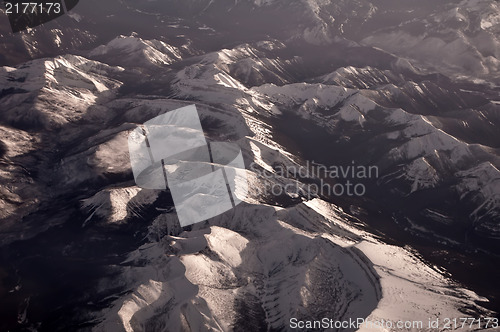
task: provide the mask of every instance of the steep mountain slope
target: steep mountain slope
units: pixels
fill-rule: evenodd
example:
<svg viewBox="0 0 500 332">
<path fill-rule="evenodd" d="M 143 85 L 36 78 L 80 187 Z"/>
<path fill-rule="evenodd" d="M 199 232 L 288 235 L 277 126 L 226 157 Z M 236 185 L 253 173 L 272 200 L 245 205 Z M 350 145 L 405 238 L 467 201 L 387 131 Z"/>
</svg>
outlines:
<svg viewBox="0 0 500 332">
<path fill-rule="evenodd" d="M 451 76 L 462 78 L 467 75 L 476 78 L 485 78 L 498 84 L 499 56 L 499 50 L 500 42 L 498 38 L 500 10 L 496 1 L 471 1 L 465 0 L 458 3 L 447 3 L 437 7 L 430 15 L 412 16 L 412 20 L 402 21 L 397 25 L 382 28 L 363 38 L 361 43 L 376 46 L 399 55 L 409 57 Z"/>
<path fill-rule="evenodd" d="M 406 0 L 342 1 L 304 0 L 234 1 L 112 1 L 101 3 L 90 0 L 77 6 L 73 14 L 36 29 L 12 36 L 0 23 L 5 49 L 3 61 L 12 65 L 0 68 L 0 299 L 0 329 L 129 331 L 169 329 L 202 330 L 232 330 L 287 329 L 291 319 L 364 318 L 376 321 L 409 320 L 427 322 L 429 318 L 485 317 L 499 314 L 498 263 L 500 228 L 500 162 L 497 16 L 498 6 L 489 0 L 437 3 L 425 0 L 417 4 Z M 248 180 L 249 195 L 232 211 L 190 227 L 180 228 L 170 191 L 140 189 L 134 184 L 127 144 L 128 134 L 138 126 L 160 114 L 195 103 L 207 139 L 234 143 L 241 149 L 246 166 L 236 181 Z M 349 181 L 363 185 L 366 191 L 360 196 L 316 191 L 314 186 L 344 184 Z M 376 167 L 376 176 L 370 177 L 343 171 L 351 166 Z M 337 177 L 314 171 L 317 165 L 340 170 Z M 49 56 L 19 63 L 28 57 Z"/>
<path fill-rule="evenodd" d="M 96 59 L 103 58 L 109 59 L 114 58 L 115 60 L 113 64 L 128 67 L 145 67 L 153 65 L 169 65 L 182 58 L 181 51 L 177 48 L 157 40 L 147 41 L 134 36 L 119 36 L 105 45 L 100 46 L 90 52 L 89 56 Z"/>
<path fill-rule="evenodd" d="M 165 237 L 160 243 L 148 244 L 131 254 L 119 280 L 125 289 L 134 291 L 115 300 L 109 309 L 104 309 L 105 319 L 95 330 L 107 331 L 119 325 L 128 331 L 166 327 L 176 329 L 196 329 L 200 326 L 209 326 L 216 330 L 253 330 L 263 328 L 287 329 L 291 318 L 309 320 L 333 317 L 339 321 L 365 317 L 372 321 L 391 320 L 395 317 L 408 320 L 425 321 L 436 307 L 447 317 L 460 316 L 459 307 L 470 304 L 467 294 L 459 290 L 443 295 L 438 294 L 453 287 L 437 272 L 419 262 L 412 254 L 402 249 L 383 244 L 344 224 L 336 208 L 318 200 L 285 209 L 277 209 L 267 206 L 243 206 L 230 216 L 226 215 L 210 222 L 210 227 Z M 377 265 L 373 267 L 366 257 L 369 252 Z M 324 234 L 312 230 L 319 228 L 324 229 Z M 430 290 L 427 284 L 434 284 Z M 400 297 L 409 300 L 401 302 Z"/>
<path fill-rule="evenodd" d="M 34 60 L 18 67 L 3 67 L 0 74 L 2 113 L 1 121 L 2 133 L 1 141 L 5 151 L 3 153 L 5 171 L 2 176 L 3 183 L 1 191 L 4 204 L 4 221 L 1 226 L 4 231 L 12 227 L 23 227 L 16 221 L 37 209 L 43 201 L 55 193 L 49 189 L 56 177 L 51 172 L 52 158 L 60 158 L 60 145 L 73 141 L 79 134 L 73 131 L 65 135 L 58 134 L 61 128 L 79 122 L 84 118 L 98 122 L 107 117 L 98 107 L 94 107 L 97 101 L 111 99 L 122 83 L 111 77 L 119 74 L 124 68 L 113 67 L 77 56 L 67 55 L 51 59 Z M 50 227 L 51 222 L 37 226 L 43 228 Z M 48 195 L 44 200 L 39 198 Z"/>
</svg>

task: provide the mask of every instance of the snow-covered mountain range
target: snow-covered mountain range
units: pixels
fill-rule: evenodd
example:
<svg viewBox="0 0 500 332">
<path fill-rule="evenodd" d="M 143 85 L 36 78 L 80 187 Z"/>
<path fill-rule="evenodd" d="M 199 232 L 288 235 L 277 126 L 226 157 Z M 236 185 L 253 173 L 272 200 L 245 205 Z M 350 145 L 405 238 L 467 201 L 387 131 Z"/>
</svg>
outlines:
<svg viewBox="0 0 500 332">
<path fill-rule="evenodd" d="M 498 36 L 500 11 L 495 1 L 485 0 L 440 3 L 379 0 L 369 1 L 236 1 L 229 6 L 225 1 L 109 1 L 95 14 L 99 2 L 88 0 L 68 16 L 29 31 L 13 35 L 2 25 L 0 32 L 3 43 L 0 73 L 0 297 L 6 299 L 0 309 L 0 329 L 127 331 L 288 330 L 290 319 L 311 320 L 328 317 L 340 320 L 362 318 L 373 321 L 423 321 L 436 318 L 489 317 L 499 311 L 498 271 L 490 266 L 500 263 L 500 105 Z M 141 189 L 134 184 L 127 145 L 128 133 L 159 114 L 195 103 L 208 139 L 237 143 L 243 153 L 250 192 L 244 203 L 230 211 L 192 227 L 180 228 L 169 191 Z M 279 172 L 283 167 L 306 168 L 312 162 L 341 168 L 352 164 L 377 167 L 378 177 L 355 179 L 367 188 L 362 198 L 313 193 L 308 185 L 326 180 L 318 173 L 301 176 Z M 283 188 L 279 196 L 268 192 L 271 186 Z"/>
</svg>

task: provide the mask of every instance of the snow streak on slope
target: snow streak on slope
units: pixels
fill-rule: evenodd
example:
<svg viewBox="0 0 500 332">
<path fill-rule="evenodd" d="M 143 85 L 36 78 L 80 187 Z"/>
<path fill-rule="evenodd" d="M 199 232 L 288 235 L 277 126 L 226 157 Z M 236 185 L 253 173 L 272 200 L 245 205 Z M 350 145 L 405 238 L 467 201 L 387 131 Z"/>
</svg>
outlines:
<svg viewBox="0 0 500 332">
<path fill-rule="evenodd" d="M 474 221 L 473 227 L 479 232 L 498 239 L 500 235 L 495 220 L 500 217 L 498 207 L 500 203 L 500 171 L 490 163 L 486 162 L 472 169 L 458 173 L 461 182 L 457 185 L 458 192 L 463 196 L 470 196 L 473 202 L 477 202 L 477 206 L 470 216 Z"/>
<path fill-rule="evenodd" d="M 4 87 L 3 92 L 2 104 L 6 111 L 2 121 L 21 128 L 38 127 L 53 129 L 81 118 L 90 105 L 94 104 L 98 98 L 108 98 L 112 96 L 112 92 L 120 86 L 121 82 L 109 77 L 124 70 L 119 67 L 114 67 L 77 56 L 68 55 L 57 57 L 53 59 L 46 59 L 34 60 L 16 68 L 3 67 L 0 73 L 0 84 Z"/>
<path fill-rule="evenodd" d="M 181 59 L 181 51 L 177 48 L 157 40 L 144 40 L 133 35 L 131 36 L 119 36 L 112 40 L 107 45 L 102 45 L 93 50 L 89 53 L 89 57 L 99 59 L 105 57 L 109 59 L 110 57 L 114 58 L 113 64 L 122 66 L 137 67 L 155 65 L 168 65 Z"/>
</svg>

